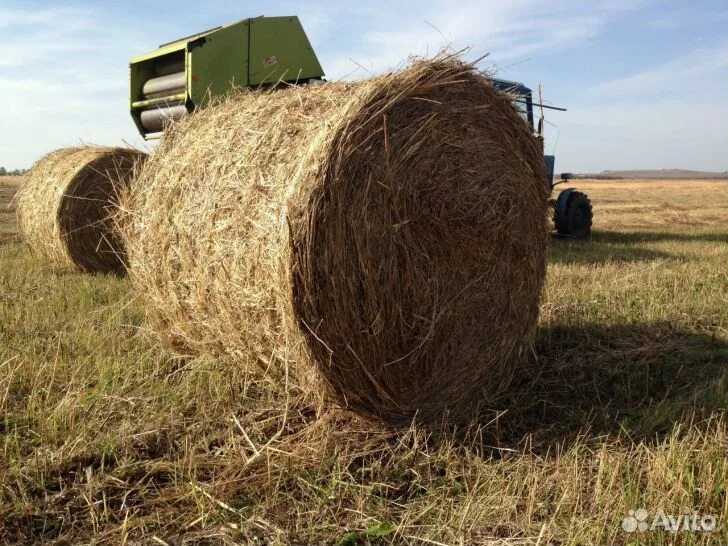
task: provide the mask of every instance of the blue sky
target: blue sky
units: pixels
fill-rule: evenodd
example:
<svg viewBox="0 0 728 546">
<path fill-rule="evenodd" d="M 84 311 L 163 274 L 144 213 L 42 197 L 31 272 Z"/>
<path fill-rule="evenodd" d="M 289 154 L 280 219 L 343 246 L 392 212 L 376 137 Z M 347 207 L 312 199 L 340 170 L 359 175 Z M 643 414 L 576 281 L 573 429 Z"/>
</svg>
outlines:
<svg viewBox="0 0 728 546">
<path fill-rule="evenodd" d="M 289 2 L 213 0 L 186 5 L 178 0 L 82 2 L 0 1 L 0 164 L 8 168 L 28 167 L 36 158 L 58 147 L 80 143 L 144 145 L 128 115 L 127 83 L 129 58 L 154 49 L 160 43 L 241 18 L 262 15 L 299 15 L 329 79 L 354 79 L 400 66 L 410 54 L 431 55 L 447 44 L 454 49 L 469 48 L 468 59 L 491 53 L 480 66 L 498 70 L 501 77 L 521 81 L 534 88 L 541 82 L 546 100 L 570 111 L 547 113 L 547 150 L 557 154 L 557 171 L 581 172 L 633 168 L 681 168 L 728 171 L 728 4 L 723 0 L 682 1 L 672 0 L 558 0 L 358 1 Z"/>
</svg>

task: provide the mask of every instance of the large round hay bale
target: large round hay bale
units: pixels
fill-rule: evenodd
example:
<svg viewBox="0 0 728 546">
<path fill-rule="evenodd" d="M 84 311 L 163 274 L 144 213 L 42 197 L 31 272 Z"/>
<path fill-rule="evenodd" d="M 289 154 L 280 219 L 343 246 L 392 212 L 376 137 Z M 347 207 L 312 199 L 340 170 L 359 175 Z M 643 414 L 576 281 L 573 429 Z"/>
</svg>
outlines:
<svg viewBox="0 0 728 546">
<path fill-rule="evenodd" d="M 504 382 L 534 328 L 545 267 L 547 192 L 541 146 L 506 96 L 497 92 L 489 81 L 459 61 L 419 61 L 404 71 L 357 83 L 339 83 L 266 92 L 241 92 L 218 105 L 196 113 L 172 128 L 143 168 L 125 207 L 128 211 L 124 233 L 134 285 L 147 300 L 155 327 L 172 346 L 191 352 L 228 352 L 263 377 L 308 387 L 312 378 L 346 406 L 393 421 L 439 418 L 444 411 L 463 417 L 472 403 Z"/>
<path fill-rule="evenodd" d="M 32 250 L 50 259 L 56 266 L 84 271 L 124 272 L 125 253 L 112 219 L 118 205 L 120 192 L 127 187 L 139 162 L 147 155 L 132 149 L 103 147 L 76 147 L 56 150 L 37 161 L 27 175 L 17 198 L 17 212 L 21 235 Z"/>
</svg>

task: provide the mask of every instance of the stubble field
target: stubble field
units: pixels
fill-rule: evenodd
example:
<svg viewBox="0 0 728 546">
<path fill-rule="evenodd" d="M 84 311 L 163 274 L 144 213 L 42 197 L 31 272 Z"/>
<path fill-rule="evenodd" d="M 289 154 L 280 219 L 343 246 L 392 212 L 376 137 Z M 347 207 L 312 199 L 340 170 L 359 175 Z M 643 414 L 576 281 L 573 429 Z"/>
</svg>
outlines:
<svg viewBox="0 0 728 546">
<path fill-rule="evenodd" d="M 143 303 L 122 277 L 56 272 L 18 241 L 11 201 L 20 180 L 0 177 L 0 540 L 6 543 L 171 544 L 725 544 L 728 540 L 728 441 L 725 412 L 728 395 L 728 181 L 575 181 L 574 186 L 589 194 L 596 210 L 592 240 L 551 239 L 547 282 L 533 354 L 523 363 L 515 383 L 470 431 L 411 429 L 391 431 L 341 410 L 281 402 L 280 394 L 242 374 L 231 360 L 174 356 L 159 348 L 145 326 Z M 622 520 L 641 507 L 648 511 L 648 524 L 659 510 L 669 515 L 695 514 L 717 518 L 716 531 L 624 531 Z"/>
</svg>

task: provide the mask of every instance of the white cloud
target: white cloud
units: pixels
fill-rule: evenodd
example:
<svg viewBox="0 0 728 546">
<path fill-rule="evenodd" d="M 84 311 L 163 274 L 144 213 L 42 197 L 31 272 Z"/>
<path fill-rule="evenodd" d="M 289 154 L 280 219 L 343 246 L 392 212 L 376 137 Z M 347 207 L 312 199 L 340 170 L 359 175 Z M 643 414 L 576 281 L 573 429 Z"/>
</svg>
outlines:
<svg viewBox="0 0 728 546">
<path fill-rule="evenodd" d="M 455 50 L 471 48 L 471 59 L 489 53 L 488 62 L 506 64 L 544 50 L 555 51 L 576 44 L 582 44 L 598 35 L 608 23 L 627 9 L 635 9 L 643 3 L 639 0 L 616 2 L 588 3 L 571 0 L 545 4 L 538 0 L 492 0 L 486 3 L 474 0 L 462 0 L 455 10 L 451 2 L 399 2 L 395 4 L 397 12 L 418 15 L 407 18 L 410 23 L 403 26 L 402 18 L 378 5 L 371 5 L 370 9 L 355 15 L 365 19 L 368 30 L 342 47 L 323 53 L 328 75 L 337 79 L 357 69 L 357 63 L 370 71 L 379 72 L 396 67 L 411 54 L 432 55 L 445 46 L 451 46 Z M 328 34 L 341 33 L 341 29 L 328 23 L 325 16 L 318 15 L 315 37 L 325 43 Z"/>
<path fill-rule="evenodd" d="M 102 14 L 68 8 L 0 9 L 0 26 L 3 30 L 4 39 L 0 46 L 0 102 L 3 106 L 3 129 L 0 133 L 0 164 L 8 168 L 27 167 L 40 156 L 58 147 L 77 144 L 84 141 L 101 144 L 119 144 L 126 140 L 139 146 L 143 143 L 128 116 L 128 61 L 138 50 L 142 39 L 141 28 L 125 28 L 104 18 Z"/>
<path fill-rule="evenodd" d="M 706 84 L 708 80 L 720 81 L 720 77 L 725 76 L 725 70 L 728 66 L 728 41 L 723 41 L 714 44 L 710 47 L 698 49 L 666 63 L 635 74 L 599 84 L 590 88 L 589 93 L 612 97 L 633 94 L 644 94 L 664 96 L 679 92 L 683 93 L 692 89 L 697 92 L 702 92 L 701 85 Z M 728 81 L 724 80 L 718 85 L 727 86 Z"/>
<path fill-rule="evenodd" d="M 725 100 L 728 89 L 728 42 L 722 41 L 709 47 L 697 49 L 671 61 L 635 74 L 601 83 L 585 90 L 577 102 L 569 105 L 569 112 L 561 119 L 560 130 L 563 135 L 557 151 L 569 163 L 563 167 L 576 171 L 593 170 L 595 150 L 601 154 L 602 162 L 598 169 L 673 168 L 724 171 L 728 165 L 728 105 Z"/>
<path fill-rule="evenodd" d="M 58 21 L 64 21 L 73 20 L 80 12 L 67 8 L 48 8 L 40 10 L 24 9 L 5 9 L 0 9 L 0 28 L 29 26 L 40 25 L 51 25 L 58 26 Z"/>
</svg>

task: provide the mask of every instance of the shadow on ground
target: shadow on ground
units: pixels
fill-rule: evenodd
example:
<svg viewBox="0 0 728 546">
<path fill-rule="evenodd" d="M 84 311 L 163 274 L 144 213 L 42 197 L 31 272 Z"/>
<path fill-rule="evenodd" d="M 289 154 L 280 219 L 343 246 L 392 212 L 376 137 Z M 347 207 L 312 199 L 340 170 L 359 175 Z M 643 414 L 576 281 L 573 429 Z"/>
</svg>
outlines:
<svg viewBox="0 0 728 546">
<path fill-rule="evenodd" d="M 647 239 L 641 239 L 638 233 L 602 232 L 594 232 L 590 239 L 579 239 L 557 236 L 553 236 L 548 247 L 547 263 L 570 264 L 588 264 L 592 265 L 614 263 L 647 262 L 670 259 L 674 256 L 666 252 L 645 248 L 638 244 L 647 241 Z"/>
<path fill-rule="evenodd" d="M 685 242 L 719 242 L 728 243 L 728 233 L 704 232 L 693 233 L 685 232 L 653 231 L 631 231 L 627 232 L 617 231 L 603 231 L 599 230 L 594 232 L 590 241 L 597 243 L 632 244 L 650 242 L 660 242 L 664 241 Z"/>
<path fill-rule="evenodd" d="M 664 242 L 709 243 L 721 242 L 728 243 L 728 233 L 682 233 L 639 231 L 622 232 L 618 231 L 595 231 L 590 239 L 582 240 L 557 236 L 552 237 L 548 251 L 548 263 L 575 264 L 602 264 L 620 262 L 644 262 L 671 259 L 683 259 L 678 255 L 674 255 L 670 253 L 651 249 L 640 246 L 646 243 Z"/>
<path fill-rule="evenodd" d="M 501 407 L 506 411 L 489 428 L 495 447 L 517 448 L 529 436 L 535 451 L 551 451 L 555 447 L 567 447 L 577 438 L 589 440 L 611 435 L 625 434 L 635 441 L 656 439 L 672 430 L 676 423 L 707 417 L 712 413 L 725 410 L 728 399 L 728 343 L 711 336 L 682 332 L 665 323 L 647 325 L 621 326 L 586 325 L 578 327 L 541 328 L 538 334 L 537 357 L 522 366 Z M 493 421 L 492 414 L 485 420 Z"/>
</svg>

